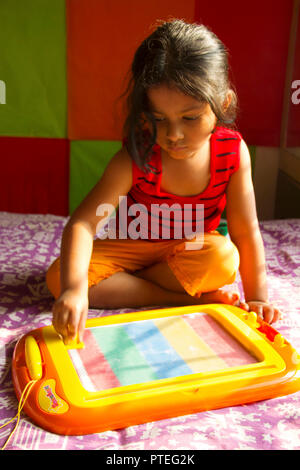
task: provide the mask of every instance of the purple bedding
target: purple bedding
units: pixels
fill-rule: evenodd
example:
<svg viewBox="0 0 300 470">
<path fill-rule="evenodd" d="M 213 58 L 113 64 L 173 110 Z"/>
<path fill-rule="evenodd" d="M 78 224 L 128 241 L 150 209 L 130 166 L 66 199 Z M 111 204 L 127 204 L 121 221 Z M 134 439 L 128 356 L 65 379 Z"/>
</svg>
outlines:
<svg viewBox="0 0 300 470">
<path fill-rule="evenodd" d="M 300 392 L 288 396 L 246 405 L 200 413 L 129 427 L 125 429 L 83 436 L 60 436 L 42 430 L 23 414 L 18 428 L 6 449 L 32 450 L 36 449 L 113 450 L 150 450 L 243 449 L 276 450 L 300 449 Z M 29 215 L 0 212 L 0 426 L 16 414 L 17 402 L 13 389 L 10 366 L 14 345 L 19 337 L 31 330 L 51 323 L 51 307 L 53 300 L 45 285 L 45 271 L 54 258 L 59 255 L 60 239 L 66 218 L 52 215 Z M 300 352 L 300 219 L 260 222 L 266 251 L 270 299 L 284 311 L 284 318 L 273 326 Z M 0 448 L 4 444 L 13 427 L 12 423 L 0 431 Z M 121 312 L 130 310 L 106 311 L 89 310 L 90 317 Z M 235 284 L 240 285 L 239 278 Z"/>
</svg>

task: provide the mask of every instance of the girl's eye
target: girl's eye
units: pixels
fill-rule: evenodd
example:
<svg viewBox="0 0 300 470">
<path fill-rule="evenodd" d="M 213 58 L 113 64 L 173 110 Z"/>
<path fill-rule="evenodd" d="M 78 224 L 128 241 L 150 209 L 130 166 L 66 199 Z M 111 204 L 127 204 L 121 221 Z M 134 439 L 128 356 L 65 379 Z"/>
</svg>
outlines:
<svg viewBox="0 0 300 470">
<path fill-rule="evenodd" d="M 196 116 L 183 116 L 183 118 L 181 119 L 188 121 L 196 121 L 200 116 L 198 115 Z M 165 121 L 165 118 L 164 117 L 160 117 L 154 116 L 155 121 L 157 122 L 161 122 Z"/>
<path fill-rule="evenodd" d="M 197 120 L 199 117 L 200 116 L 184 116 L 183 118 L 184 120 L 193 121 Z"/>
</svg>

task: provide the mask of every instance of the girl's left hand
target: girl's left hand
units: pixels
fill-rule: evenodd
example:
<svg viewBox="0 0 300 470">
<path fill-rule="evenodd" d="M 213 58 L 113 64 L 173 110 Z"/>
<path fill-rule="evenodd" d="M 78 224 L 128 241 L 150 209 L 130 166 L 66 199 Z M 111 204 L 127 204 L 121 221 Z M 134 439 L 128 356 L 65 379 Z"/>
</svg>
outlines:
<svg viewBox="0 0 300 470">
<path fill-rule="evenodd" d="M 255 301 L 241 302 L 240 307 L 248 311 L 254 311 L 260 317 L 265 321 L 270 324 L 282 319 L 283 316 L 280 310 L 276 307 L 270 303 L 261 301 L 257 301 L 253 300 Z"/>
</svg>

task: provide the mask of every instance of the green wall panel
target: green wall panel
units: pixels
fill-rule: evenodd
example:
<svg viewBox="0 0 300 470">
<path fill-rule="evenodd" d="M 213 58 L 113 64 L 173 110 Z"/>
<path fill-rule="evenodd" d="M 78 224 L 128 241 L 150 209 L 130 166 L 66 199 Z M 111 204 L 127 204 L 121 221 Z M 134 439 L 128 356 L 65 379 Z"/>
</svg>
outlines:
<svg viewBox="0 0 300 470">
<path fill-rule="evenodd" d="M 70 154 L 70 174 L 69 197 L 69 207 L 70 213 L 72 213 L 100 178 L 109 161 L 117 151 L 121 148 L 122 144 L 120 141 L 71 141 Z"/>
<path fill-rule="evenodd" d="M 0 0 L 0 79 L 5 83 L 6 91 L 6 104 L 0 104 L 0 135 L 4 136 L 45 137 L 67 137 L 67 92 L 66 69 L 66 37 L 65 0 Z"/>
</svg>

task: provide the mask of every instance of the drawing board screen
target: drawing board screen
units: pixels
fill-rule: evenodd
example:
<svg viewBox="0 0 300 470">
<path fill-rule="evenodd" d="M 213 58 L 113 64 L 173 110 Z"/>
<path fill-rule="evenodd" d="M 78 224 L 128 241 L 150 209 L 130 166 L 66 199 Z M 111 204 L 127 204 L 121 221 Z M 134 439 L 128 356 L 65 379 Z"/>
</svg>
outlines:
<svg viewBox="0 0 300 470">
<path fill-rule="evenodd" d="M 257 363 L 259 361 L 246 350 L 244 346 L 239 342 L 211 316 L 202 312 L 145 320 L 87 328 L 84 334 L 85 349 L 73 349 L 68 351 L 76 371 L 84 388 L 89 391 L 93 392 L 105 390 L 117 387 L 194 374 Z"/>
</svg>

